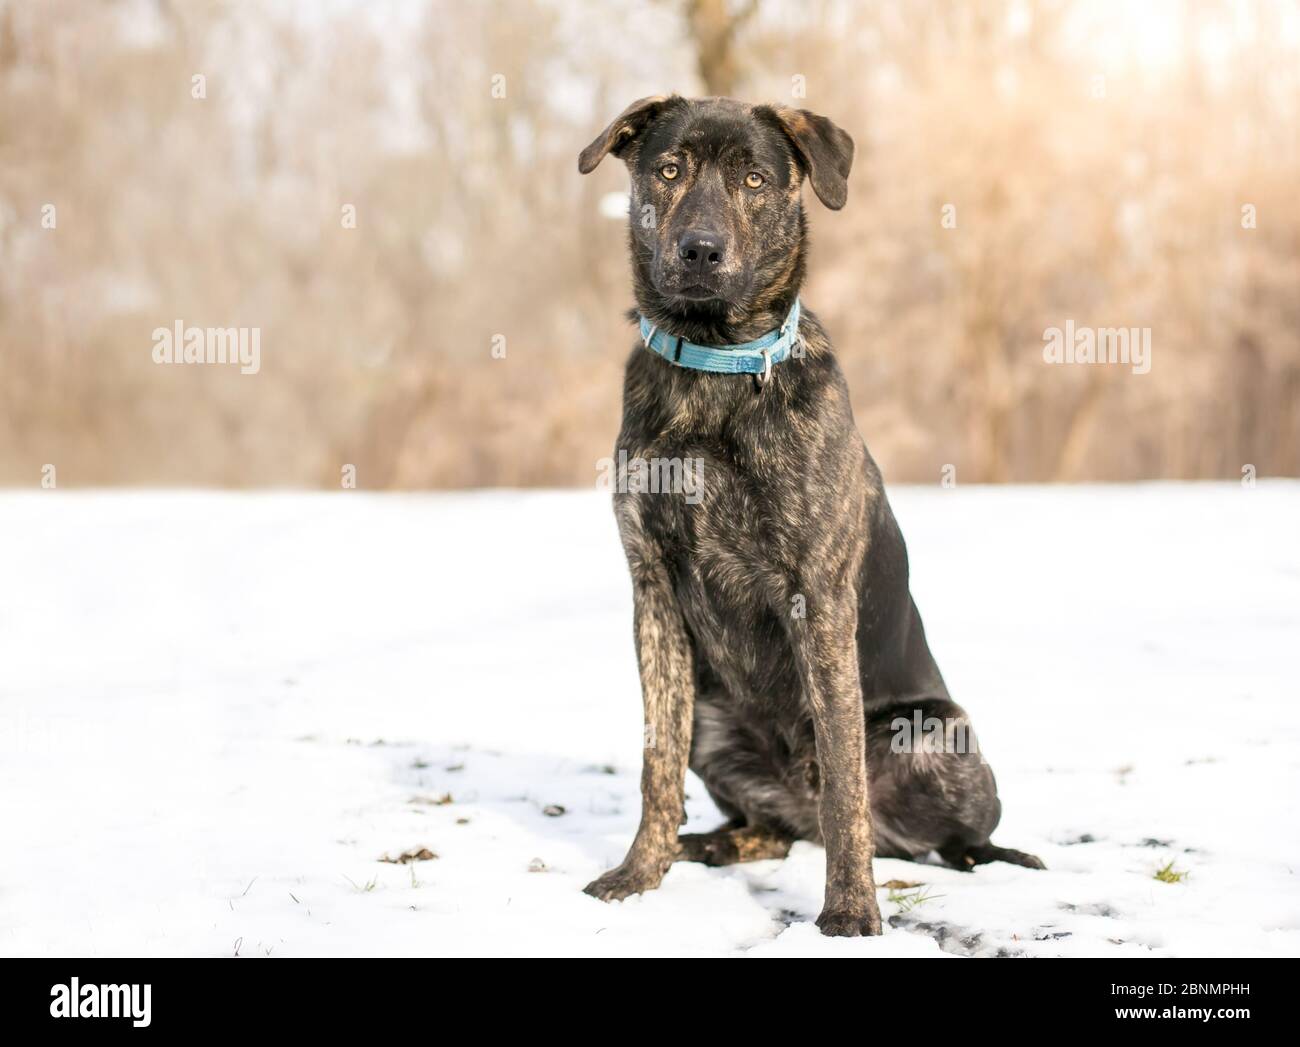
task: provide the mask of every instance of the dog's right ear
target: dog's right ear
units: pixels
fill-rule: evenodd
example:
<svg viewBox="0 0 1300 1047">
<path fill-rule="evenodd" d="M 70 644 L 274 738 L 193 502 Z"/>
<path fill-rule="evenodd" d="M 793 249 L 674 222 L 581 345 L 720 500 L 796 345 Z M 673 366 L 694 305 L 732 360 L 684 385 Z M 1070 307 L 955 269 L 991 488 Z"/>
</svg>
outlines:
<svg viewBox="0 0 1300 1047">
<path fill-rule="evenodd" d="M 651 96 L 634 101 L 581 152 L 578 163 L 580 173 L 587 174 L 596 168 L 608 152 L 620 157 L 625 147 L 642 132 L 670 99 L 670 96 Z"/>
</svg>

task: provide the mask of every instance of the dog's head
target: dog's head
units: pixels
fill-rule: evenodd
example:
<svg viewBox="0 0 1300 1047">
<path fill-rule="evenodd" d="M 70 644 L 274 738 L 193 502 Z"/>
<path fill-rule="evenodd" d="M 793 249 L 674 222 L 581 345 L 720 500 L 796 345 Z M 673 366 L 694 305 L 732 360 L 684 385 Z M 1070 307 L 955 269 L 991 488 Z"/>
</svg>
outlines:
<svg viewBox="0 0 1300 1047">
<path fill-rule="evenodd" d="M 748 105 L 727 99 L 690 100 L 673 96 L 644 98 L 630 105 L 579 155 L 579 171 L 589 174 L 610 152 L 626 162 L 631 178 L 630 217 L 634 254 L 657 293 L 674 302 L 720 301 L 739 304 L 788 274 L 804 231 L 800 189 L 805 176 L 827 208 L 843 208 L 854 148 L 850 136 L 827 119 L 807 111 L 781 107 Z"/>
</svg>

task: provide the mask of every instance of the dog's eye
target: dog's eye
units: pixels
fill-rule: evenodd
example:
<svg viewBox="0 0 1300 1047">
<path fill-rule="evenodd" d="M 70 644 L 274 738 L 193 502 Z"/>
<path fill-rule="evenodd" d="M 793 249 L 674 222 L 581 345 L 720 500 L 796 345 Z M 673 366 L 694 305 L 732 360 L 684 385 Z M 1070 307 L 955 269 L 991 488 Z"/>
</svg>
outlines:
<svg viewBox="0 0 1300 1047">
<path fill-rule="evenodd" d="M 746 176 L 745 185 L 752 189 L 758 189 L 764 184 L 764 180 L 762 176 L 756 172 L 751 172 Z"/>
<path fill-rule="evenodd" d="M 661 176 L 666 180 L 673 180 L 677 178 L 679 173 L 679 169 L 678 165 L 669 163 L 663 166 L 660 170 Z"/>
</svg>

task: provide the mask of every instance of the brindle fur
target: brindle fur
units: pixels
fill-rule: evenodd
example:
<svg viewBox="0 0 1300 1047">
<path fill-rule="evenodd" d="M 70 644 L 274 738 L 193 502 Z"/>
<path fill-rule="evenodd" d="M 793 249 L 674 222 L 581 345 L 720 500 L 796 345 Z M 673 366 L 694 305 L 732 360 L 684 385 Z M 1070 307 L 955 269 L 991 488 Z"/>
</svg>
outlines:
<svg viewBox="0 0 1300 1047">
<path fill-rule="evenodd" d="M 1039 859 L 989 843 L 1001 812 L 993 775 L 977 752 L 892 752 L 891 722 L 917 711 L 969 731 L 964 712 L 950 700 L 909 593 L 907 552 L 876 467 L 855 426 L 846 385 L 816 314 L 802 310 L 803 356 L 777 366 L 765 385 L 748 376 L 713 375 L 677 367 L 637 345 L 627 362 L 622 426 L 616 449 L 631 458 L 703 460 L 702 485 L 690 500 L 679 494 L 615 494 L 615 511 L 633 585 L 635 638 L 650 742 L 643 757 L 641 823 L 624 862 L 585 888 L 598 899 L 618 899 L 656 887 L 675 859 L 717 864 L 783 856 L 794 838 L 822 842 L 827 852 L 826 900 L 817 924 L 828 935 L 878 934 L 881 926 L 872 871 L 872 854 L 913 859 L 935 853 L 956 869 L 998 859 L 1041 868 Z M 667 331 L 699 344 L 727 345 L 753 339 L 780 325 L 799 290 L 805 270 L 806 226 L 800 191 L 805 176 L 827 207 L 843 207 L 854 144 L 825 118 L 804 111 L 675 97 L 642 99 L 625 110 L 583 153 L 578 164 L 585 174 L 611 152 L 627 162 L 632 184 L 629 241 L 638 311 Z M 679 837 L 687 763 L 731 822 L 717 832 Z M 678 248 L 699 230 L 720 247 L 716 265 L 693 268 Z M 744 184 L 749 171 L 764 176 L 758 190 Z M 678 165 L 675 179 L 661 174 L 668 162 Z"/>
</svg>

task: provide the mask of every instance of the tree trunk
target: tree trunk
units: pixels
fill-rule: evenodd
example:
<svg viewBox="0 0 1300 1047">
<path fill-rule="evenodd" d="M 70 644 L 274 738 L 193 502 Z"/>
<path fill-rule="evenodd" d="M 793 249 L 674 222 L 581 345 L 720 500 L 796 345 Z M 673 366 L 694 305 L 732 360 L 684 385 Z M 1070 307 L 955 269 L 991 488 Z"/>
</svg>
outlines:
<svg viewBox="0 0 1300 1047">
<path fill-rule="evenodd" d="M 734 46 L 736 32 L 752 15 L 757 7 L 757 0 L 751 0 L 733 15 L 728 9 L 727 0 L 687 0 L 686 13 L 689 34 L 696 43 L 698 70 L 707 94 L 711 96 L 727 96 L 733 94 L 738 80 L 738 68 Z"/>
</svg>

